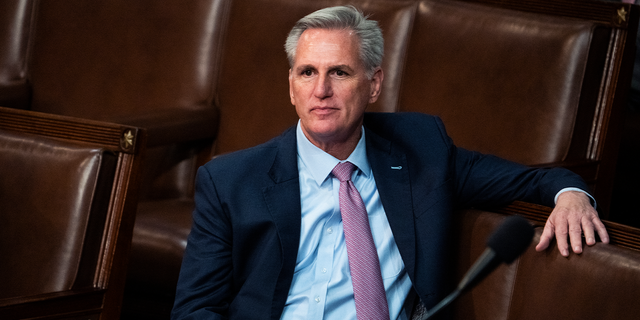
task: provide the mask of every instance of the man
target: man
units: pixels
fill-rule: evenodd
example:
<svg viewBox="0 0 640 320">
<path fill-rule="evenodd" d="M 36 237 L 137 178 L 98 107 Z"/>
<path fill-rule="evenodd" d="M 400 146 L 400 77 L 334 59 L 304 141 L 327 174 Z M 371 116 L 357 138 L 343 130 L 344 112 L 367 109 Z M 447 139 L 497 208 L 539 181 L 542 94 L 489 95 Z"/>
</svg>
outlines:
<svg viewBox="0 0 640 320">
<path fill-rule="evenodd" d="M 608 236 L 587 195 L 575 189 L 586 189 L 583 180 L 563 169 L 532 169 L 494 157 L 455 148 L 438 118 L 420 114 L 365 114 L 365 107 L 378 99 L 384 75 L 381 67 L 383 39 L 376 22 L 368 20 L 353 7 L 334 7 L 317 11 L 300 20 L 289 34 L 286 47 L 291 67 L 289 77 L 291 101 L 300 117 L 298 125 L 266 144 L 214 159 L 199 169 L 193 225 L 183 262 L 173 314 L 174 319 L 374 319 L 407 319 L 414 291 L 428 309 L 432 307 L 447 293 L 447 236 L 453 210 L 458 207 L 506 204 L 517 199 L 555 206 L 536 249 L 545 250 L 555 235 L 562 255 L 569 256 L 568 237 L 575 253 L 582 251 L 581 231 L 589 245 L 595 243 L 595 231 L 605 243 Z M 359 253 L 374 245 L 375 271 L 361 272 Z M 352 236 L 351 211 L 364 212 L 367 234 Z M 354 247 L 354 242 L 367 237 L 369 242 Z M 348 175 L 343 175 L 343 164 L 349 167 Z M 372 287 L 361 290 L 362 282 Z"/>
</svg>

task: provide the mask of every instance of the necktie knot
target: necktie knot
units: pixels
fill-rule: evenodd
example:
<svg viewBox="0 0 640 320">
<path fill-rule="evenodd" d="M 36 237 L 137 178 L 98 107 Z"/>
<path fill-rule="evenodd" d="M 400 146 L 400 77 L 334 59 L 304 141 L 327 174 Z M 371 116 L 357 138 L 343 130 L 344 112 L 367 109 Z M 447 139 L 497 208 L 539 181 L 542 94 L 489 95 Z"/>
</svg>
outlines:
<svg viewBox="0 0 640 320">
<path fill-rule="evenodd" d="M 347 161 L 348 162 L 343 162 L 336 165 L 332 171 L 332 173 L 338 180 L 342 182 L 351 180 L 351 176 L 353 172 L 357 167 L 352 163 Z"/>
</svg>

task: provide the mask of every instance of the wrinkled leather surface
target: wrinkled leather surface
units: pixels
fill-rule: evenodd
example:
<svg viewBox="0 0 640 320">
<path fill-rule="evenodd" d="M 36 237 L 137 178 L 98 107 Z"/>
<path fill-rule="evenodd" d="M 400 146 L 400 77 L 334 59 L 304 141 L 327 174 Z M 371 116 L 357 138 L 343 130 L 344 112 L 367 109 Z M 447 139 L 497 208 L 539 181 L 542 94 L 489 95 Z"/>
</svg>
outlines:
<svg viewBox="0 0 640 320">
<path fill-rule="evenodd" d="M 554 244 L 547 250 L 538 253 L 535 248 L 543 229 L 537 228 L 532 243 L 522 256 L 509 265 L 502 265 L 470 291 L 462 295 L 455 303 L 455 319 L 476 320 L 511 320 L 556 319 L 605 320 L 636 319 L 640 313 L 640 306 L 637 302 L 640 295 L 640 252 L 626 248 L 600 243 L 585 249 L 581 255 L 572 254 L 567 258 L 561 256 Z M 454 247 L 457 257 L 457 280 L 461 278 L 486 248 L 486 240 L 507 216 L 486 211 L 476 210 L 464 210 L 459 213 L 455 234 L 456 243 Z"/>
<path fill-rule="evenodd" d="M 637 319 L 640 314 L 640 305 L 638 301 L 640 294 L 640 252 L 615 246 L 599 243 L 587 249 L 580 255 L 571 255 L 568 259 L 561 256 L 556 247 L 539 254 L 532 247 L 523 255 L 518 266 L 516 284 L 513 290 L 508 320 L 556 319 L 605 320 Z"/>
<path fill-rule="evenodd" d="M 441 116 L 456 144 L 471 149 L 493 154 L 525 164 L 539 164 L 563 161 L 570 146 L 590 44 L 594 24 L 562 18 L 546 17 L 480 5 L 435 1 L 421 1 L 406 64 L 412 67 L 405 69 L 400 106 L 400 111 L 419 111 Z M 501 123 L 497 127 L 489 123 Z"/>
<path fill-rule="evenodd" d="M 456 319 L 506 319 L 509 309 L 509 303 L 512 289 L 515 284 L 515 280 L 517 265 L 517 261 L 509 265 L 502 264 L 494 272 L 490 274 L 472 290 L 460 296 L 456 302 L 454 310 Z M 507 216 L 475 210 L 468 210 L 457 213 L 455 226 L 453 251 L 456 256 L 456 280 L 462 279 L 464 275 L 471 267 L 475 261 L 486 249 L 486 241 L 490 234 L 502 223 Z"/>
<path fill-rule="evenodd" d="M 221 1 L 141 1 L 113 0 L 97 3 L 78 0 L 40 1 L 37 8 L 38 14 L 31 46 L 30 80 L 33 88 L 32 110 L 50 113 L 143 126 L 148 129 L 149 146 L 174 142 L 179 139 L 210 138 L 215 136 L 217 121 L 213 101 L 217 78 L 219 18 Z"/>
<path fill-rule="evenodd" d="M 0 130 L 0 258 L 0 298 L 60 291 L 70 289 L 74 284 L 78 272 L 92 205 L 97 200 L 94 196 L 102 159 L 102 150 L 25 134 L 15 134 Z"/>
<path fill-rule="evenodd" d="M 149 153 L 145 160 L 145 170 L 141 197 L 188 196 L 192 187 L 184 185 L 192 183 L 195 170 L 191 164 L 191 171 L 184 172 L 182 163 L 194 163 L 196 156 L 211 146 L 218 130 L 218 113 L 214 105 L 219 63 L 220 37 L 225 1 L 138 1 L 118 0 L 102 1 L 98 3 L 73 0 L 55 1 L 39 1 L 37 7 L 37 19 L 31 41 L 30 81 L 33 91 L 31 110 L 131 125 L 147 129 Z"/>
<path fill-rule="evenodd" d="M 140 285 L 150 291 L 170 292 L 172 295 L 177 282 L 183 254 L 191 227 L 192 221 L 191 215 L 194 207 L 192 200 L 179 200 L 148 201 L 139 203 L 132 246 L 132 251 L 128 273 L 128 281 Z"/>
</svg>

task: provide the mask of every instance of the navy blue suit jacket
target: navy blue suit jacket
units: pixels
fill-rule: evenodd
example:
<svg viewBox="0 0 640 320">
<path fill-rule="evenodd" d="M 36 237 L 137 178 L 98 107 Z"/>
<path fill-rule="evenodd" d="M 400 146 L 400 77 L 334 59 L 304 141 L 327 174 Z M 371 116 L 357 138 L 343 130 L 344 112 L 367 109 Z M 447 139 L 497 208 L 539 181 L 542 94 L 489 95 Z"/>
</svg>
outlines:
<svg viewBox="0 0 640 320">
<path fill-rule="evenodd" d="M 285 303 L 294 272 L 300 236 L 301 212 L 295 129 L 291 128 L 279 137 L 259 146 L 216 158 L 199 169 L 197 177 L 194 222 L 183 261 L 173 314 L 173 319 L 279 319 Z M 588 188 L 580 178 L 564 169 L 533 169 L 497 158 L 455 147 L 438 118 L 422 114 L 406 113 L 385 114 L 367 113 L 364 120 L 367 154 L 388 219 L 408 274 L 418 295 L 429 309 L 448 293 L 449 232 L 453 210 L 460 207 L 502 205 L 517 199 L 552 206 L 555 194 L 564 187 Z M 390 167 L 402 167 L 399 171 Z"/>
</svg>

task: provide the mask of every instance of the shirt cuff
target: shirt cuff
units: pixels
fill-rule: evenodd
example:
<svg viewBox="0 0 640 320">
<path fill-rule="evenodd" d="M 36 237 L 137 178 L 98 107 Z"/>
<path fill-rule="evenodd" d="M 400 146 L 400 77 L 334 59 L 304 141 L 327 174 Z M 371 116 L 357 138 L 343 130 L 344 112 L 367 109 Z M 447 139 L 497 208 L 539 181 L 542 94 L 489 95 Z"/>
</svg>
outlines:
<svg viewBox="0 0 640 320">
<path fill-rule="evenodd" d="M 592 205 L 594 208 L 595 209 L 597 208 L 597 204 L 595 200 L 590 194 L 583 190 L 578 188 L 572 187 L 568 187 L 560 190 L 556 195 L 554 199 L 554 204 L 557 203 L 557 200 L 560 195 L 561 194 L 568 191 L 576 191 L 581 192 L 587 195 L 590 199 L 590 201 Z"/>
</svg>

